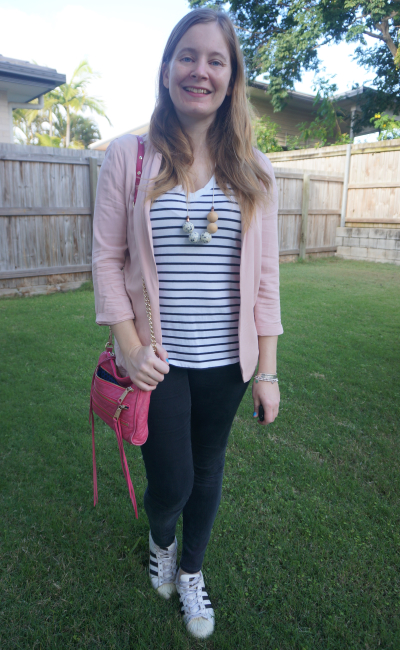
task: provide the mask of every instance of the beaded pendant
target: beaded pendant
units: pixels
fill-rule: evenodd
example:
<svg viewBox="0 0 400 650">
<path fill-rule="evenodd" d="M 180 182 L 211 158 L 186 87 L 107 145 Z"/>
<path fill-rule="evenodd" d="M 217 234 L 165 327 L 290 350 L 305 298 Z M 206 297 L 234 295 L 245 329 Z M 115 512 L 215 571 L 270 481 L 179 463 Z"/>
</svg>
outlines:
<svg viewBox="0 0 400 650">
<path fill-rule="evenodd" d="M 213 189 L 212 206 L 210 211 L 207 216 L 209 223 L 206 230 L 201 235 L 196 231 L 194 230 L 194 226 L 189 217 L 189 204 L 188 200 L 186 201 L 187 205 L 187 215 L 184 223 L 182 227 L 184 232 L 188 234 L 188 238 L 190 242 L 195 244 L 200 243 L 206 244 L 210 242 L 213 234 L 217 232 L 218 228 L 217 224 L 218 216 L 214 209 L 214 179 L 213 181 Z"/>
</svg>

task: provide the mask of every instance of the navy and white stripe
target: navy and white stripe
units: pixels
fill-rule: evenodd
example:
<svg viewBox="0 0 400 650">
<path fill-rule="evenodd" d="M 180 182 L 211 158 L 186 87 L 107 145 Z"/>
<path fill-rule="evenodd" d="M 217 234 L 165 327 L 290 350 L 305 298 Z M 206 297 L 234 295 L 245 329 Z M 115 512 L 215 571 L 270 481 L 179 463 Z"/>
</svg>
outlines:
<svg viewBox="0 0 400 650">
<path fill-rule="evenodd" d="M 204 188 L 189 195 L 189 216 L 199 234 L 205 231 L 208 224 L 207 216 L 212 206 L 212 192 L 214 183 L 214 207 L 218 215 L 218 230 L 208 244 L 191 244 L 182 229 L 186 216 L 186 196 L 181 187 L 177 187 L 157 199 L 153 204 L 150 211 L 154 252 L 159 282 L 160 308 L 163 346 L 168 350 L 170 364 L 182 367 L 203 368 L 228 365 L 239 361 L 238 327 L 240 298 L 241 212 L 236 200 L 225 196 L 212 178 Z"/>
</svg>

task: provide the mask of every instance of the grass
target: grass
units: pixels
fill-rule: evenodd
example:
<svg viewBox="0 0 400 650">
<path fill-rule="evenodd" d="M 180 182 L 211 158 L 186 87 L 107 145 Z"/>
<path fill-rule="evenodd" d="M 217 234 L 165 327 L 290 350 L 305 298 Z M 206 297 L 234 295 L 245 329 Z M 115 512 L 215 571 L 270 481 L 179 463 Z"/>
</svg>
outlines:
<svg viewBox="0 0 400 650">
<path fill-rule="evenodd" d="M 216 610 L 216 632 L 210 640 L 200 643 L 189 638 L 182 626 L 177 599 L 164 603 L 151 590 L 146 572 L 148 524 L 141 504 L 136 522 L 120 466 L 115 436 L 98 419 L 96 423 L 99 505 L 93 509 L 88 398 L 92 370 L 107 333 L 94 324 L 94 297 L 90 290 L 0 302 L 3 355 L 0 377 L 1 456 L 0 461 L 1 547 L 0 650 L 104 650 L 264 649 L 269 650 L 396 650 L 400 648 L 399 420 L 399 299 L 400 267 L 329 259 L 281 266 L 283 334 L 279 347 L 279 371 L 282 400 L 280 417 L 266 429 L 253 422 L 250 392 L 245 396 L 234 423 L 227 455 L 223 499 L 205 561 L 206 582 Z M 127 449 L 128 462 L 140 505 L 145 487 L 145 476 L 139 449 Z"/>
</svg>

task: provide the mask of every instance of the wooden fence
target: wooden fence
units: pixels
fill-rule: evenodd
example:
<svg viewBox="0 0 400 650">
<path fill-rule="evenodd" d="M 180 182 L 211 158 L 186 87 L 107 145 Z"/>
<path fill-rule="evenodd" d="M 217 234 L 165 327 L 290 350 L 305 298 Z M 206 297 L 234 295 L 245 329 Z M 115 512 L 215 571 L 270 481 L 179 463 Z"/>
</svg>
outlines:
<svg viewBox="0 0 400 650">
<path fill-rule="evenodd" d="M 98 169 L 104 157 L 104 152 L 64 150 L 50 148 L 0 144 L 0 296 L 42 293 L 74 288 L 91 277 L 92 220 Z M 283 169 L 279 167 L 276 172 L 279 195 L 279 240 L 281 261 L 307 256 L 332 255 L 335 251 L 335 235 L 340 216 L 343 175 L 305 170 Z"/>
<path fill-rule="evenodd" d="M 340 218 L 343 182 L 343 176 L 336 174 L 318 173 L 311 171 L 299 171 L 292 169 L 274 168 L 278 187 L 279 201 L 278 218 L 280 261 L 287 261 L 308 255 L 315 256 L 333 255 L 336 251 L 335 240 L 337 227 L 340 223 Z"/>
<path fill-rule="evenodd" d="M 348 181 L 345 185 L 344 191 L 346 200 L 344 204 L 343 225 L 358 227 L 364 225 L 391 228 L 400 228 L 400 139 L 396 140 L 352 145 L 350 151 Z M 275 168 L 288 168 L 298 171 L 312 169 L 316 172 L 346 175 L 346 155 L 348 150 L 346 145 L 342 145 L 313 149 L 308 149 L 268 154 Z"/>
<path fill-rule="evenodd" d="M 97 176 L 97 168 L 105 157 L 103 152 L 1 144 L 0 149 L 0 295 L 32 294 L 77 287 L 91 277 L 92 218 Z"/>
</svg>

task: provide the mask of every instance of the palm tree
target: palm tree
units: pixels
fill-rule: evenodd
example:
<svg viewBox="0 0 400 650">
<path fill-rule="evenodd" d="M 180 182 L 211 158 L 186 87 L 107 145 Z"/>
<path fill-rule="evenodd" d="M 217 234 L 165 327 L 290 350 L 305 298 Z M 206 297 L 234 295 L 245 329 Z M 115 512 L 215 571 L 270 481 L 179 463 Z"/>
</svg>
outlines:
<svg viewBox="0 0 400 650">
<path fill-rule="evenodd" d="M 69 83 L 64 84 L 44 95 L 44 108 L 40 111 L 21 109 L 13 110 L 13 117 L 16 139 L 22 144 L 39 144 L 44 146 L 81 148 L 100 136 L 96 123 L 89 118 L 85 118 L 81 113 L 88 109 L 106 118 L 111 125 L 110 120 L 105 114 L 104 102 L 88 95 L 88 85 L 98 75 L 93 72 L 87 61 L 83 60 L 75 70 Z M 71 131 L 75 132 L 71 141 Z M 49 126 L 48 132 L 46 122 Z"/>
<path fill-rule="evenodd" d="M 38 134 L 41 130 L 42 124 L 44 120 L 43 116 L 41 115 L 41 111 L 28 109 L 13 109 L 13 116 L 14 132 L 17 142 L 21 144 L 34 144 Z"/>
<path fill-rule="evenodd" d="M 104 102 L 87 94 L 87 88 L 89 84 L 94 78 L 98 76 L 90 67 L 87 60 L 82 60 L 72 75 L 70 82 L 62 85 L 54 91 L 54 104 L 61 105 L 65 109 L 67 126 L 65 140 L 65 147 L 69 147 L 71 139 L 71 114 L 88 109 L 104 117 L 111 123 L 105 112 Z"/>
<path fill-rule="evenodd" d="M 49 135 L 51 139 L 54 135 L 53 130 L 53 107 L 60 103 L 61 99 L 61 95 L 58 88 L 47 93 L 44 97 L 44 107 L 43 111 L 48 113 L 49 131 Z"/>
<path fill-rule="evenodd" d="M 56 136 L 50 136 L 49 134 L 43 133 L 37 133 L 36 135 L 38 142 L 39 146 L 52 147 L 60 147 L 61 142 L 61 138 Z"/>
<path fill-rule="evenodd" d="M 71 113 L 70 118 L 70 143 L 69 148 L 81 149 L 88 148 L 91 143 L 101 139 L 101 135 L 97 124 L 94 119 L 85 116 L 79 113 Z M 66 131 L 67 127 L 66 120 L 65 111 L 61 111 L 57 105 L 53 109 L 52 119 L 53 135 L 50 135 L 50 132 L 36 133 L 36 137 L 40 146 L 63 147 L 66 139 Z M 50 119 L 46 117 L 46 123 Z"/>
</svg>

